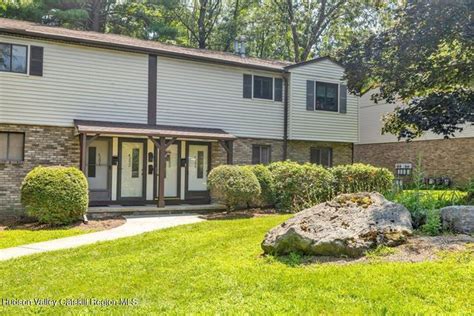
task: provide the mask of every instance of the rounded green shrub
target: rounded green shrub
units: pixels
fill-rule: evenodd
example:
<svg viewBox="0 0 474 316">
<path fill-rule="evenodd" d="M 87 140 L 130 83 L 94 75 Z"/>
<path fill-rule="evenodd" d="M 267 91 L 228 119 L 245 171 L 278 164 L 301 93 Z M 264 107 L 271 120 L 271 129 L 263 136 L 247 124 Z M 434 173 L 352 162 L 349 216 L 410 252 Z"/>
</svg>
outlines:
<svg viewBox="0 0 474 316">
<path fill-rule="evenodd" d="M 223 203 L 231 210 L 240 205 L 244 205 L 246 206 L 260 196 L 261 190 L 258 180 L 254 173 L 250 169 L 241 166 L 221 165 L 211 170 L 208 177 L 208 184 L 212 197 Z"/>
<path fill-rule="evenodd" d="M 275 204 L 274 179 L 272 174 L 266 166 L 261 164 L 246 166 L 248 168 L 255 174 L 260 185 L 261 193 L 256 202 L 257 206 L 263 207 L 266 206 L 270 206 Z"/>
<path fill-rule="evenodd" d="M 333 185 L 334 179 L 331 173 L 324 167 L 309 163 L 301 164 L 289 161 L 283 162 L 276 162 L 269 165 L 269 169 L 273 175 L 274 181 L 276 207 L 281 210 L 295 212 L 297 212 L 303 209 L 331 199 L 333 195 Z"/>
<path fill-rule="evenodd" d="M 375 191 L 384 194 L 390 191 L 393 187 L 394 175 L 388 169 L 375 167 L 367 164 L 357 163 L 353 164 L 336 166 L 330 169 L 335 179 L 335 191 L 337 194 L 346 193 L 369 192 Z"/>
<path fill-rule="evenodd" d="M 27 214 L 35 218 L 40 222 L 54 225 L 67 224 L 72 222 L 78 219 L 86 213 L 88 205 L 88 186 L 87 179 L 81 171 L 73 167 L 63 167 L 59 166 L 49 167 L 44 167 L 38 166 L 28 173 L 23 181 L 21 188 L 21 201 L 26 210 Z"/>
</svg>

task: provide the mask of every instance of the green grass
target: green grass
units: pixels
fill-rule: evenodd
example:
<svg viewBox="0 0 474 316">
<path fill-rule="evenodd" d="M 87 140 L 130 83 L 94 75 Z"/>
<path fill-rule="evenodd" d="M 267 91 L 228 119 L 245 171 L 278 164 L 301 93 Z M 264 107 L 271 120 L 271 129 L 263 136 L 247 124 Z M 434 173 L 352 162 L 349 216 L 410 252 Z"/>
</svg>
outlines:
<svg viewBox="0 0 474 316">
<path fill-rule="evenodd" d="M 44 241 L 54 239 L 82 234 L 89 232 L 86 230 L 77 229 L 73 228 L 68 229 L 58 229 L 36 230 L 8 230 L 0 231 L 0 249 L 5 248 L 13 247 L 26 244 Z"/>
<path fill-rule="evenodd" d="M 173 228 L 77 249 L 36 255 L 0 263 L 0 298 L 106 298 L 110 299 L 135 298 L 140 302 L 137 306 L 13 307 L 0 307 L 0 313 L 13 314 L 28 312 L 39 312 L 53 314 L 119 313 L 134 314 L 164 313 L 181 314 L 199 313 L 212 314 L 302 314 L 470 314 L 474 307 L 474 262 L 472 254 L 467 252 L 444 256 L 441 261 L 418 263 L 373 263 L 342 265 L 298 265 L 286 264 L 272 257 L 262 257 L 261 242 L 265 233 L 271 228 L 285 220 L 288 216 L 273 216 L 252 219 L 225 221 L 212 221 Z"/>
</svg>

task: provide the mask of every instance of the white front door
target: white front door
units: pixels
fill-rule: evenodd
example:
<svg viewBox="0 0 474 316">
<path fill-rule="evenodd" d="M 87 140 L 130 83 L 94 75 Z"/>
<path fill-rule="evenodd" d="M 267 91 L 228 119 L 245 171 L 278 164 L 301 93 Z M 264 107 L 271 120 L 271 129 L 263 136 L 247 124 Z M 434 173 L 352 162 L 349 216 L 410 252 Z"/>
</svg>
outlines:
<svg viewBox="0 0 474 316">
<path fill-rule="evenodd" d="M 173 144 L 168 147 L 166 151 L 166 160 L 165 181 L 164 185 L 165 191 L 165 197 L 178 197 L 178 167 L 179 163 L 178 154 L 179 153 L 178 148 L 179 144 Z M 160 195 L 159 194 L 159 172 L 158 169 L 156 174 L 157 180 L 156 196 Z M 159 166 L 159 156 L 157 153 L 157 166 Z"/>
<path fill-rule="evenodd" d="M 123 199 L 140 199 L 144 198 L 145 187 L 144 178 L 145 171 L 144 168 L 144 154 L 146 149 L 144 141 L 120 141 L 120 151 L 120 183 L 119 196 Z"/>
<path fill-rule="evenodd" d="M 209 144 L 188 144 L 187 151 L 187 197 L 207 197 L 207 178 L 209 166 Z"/>
<path fill-rule="evenodd" d="M 110 200 L 111 196 L 110 187 L 111 153 L 111 143 L 110 139 L 96 139 L 88 146 L 87 153 L 87 176 L 90 193 L 90 201 L 105 201 Z"/>
</svg>

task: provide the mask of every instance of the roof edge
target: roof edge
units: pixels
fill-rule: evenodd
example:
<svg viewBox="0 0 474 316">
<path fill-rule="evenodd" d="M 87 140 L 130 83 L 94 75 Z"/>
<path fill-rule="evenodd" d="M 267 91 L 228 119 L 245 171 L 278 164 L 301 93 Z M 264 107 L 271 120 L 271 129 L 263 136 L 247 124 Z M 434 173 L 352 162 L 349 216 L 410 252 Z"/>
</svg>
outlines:
<svg viewBox="0 0 474 316">
<path fill-rule="evenodd" d="M 122 44 L 84 39 L 79 39 L 73 37 L 49 34 L 39 34 L 36 32 L 31 32 L 26 30 L 16 29 L 12 29 L 0 27 L 0 34 L 13 35 L 18 35 L 30 38 L 34 38 L 57 41 L 85 46 L 131 52 L 153 54 L 160 56 L 167 57 L 212 63 L 225 65 L 244 68 L 255 69 L 273 72 L 284 72 L 287 66 L 277 67 L 270 67 L 254 65 L 219 59 L 210 57 L 198 56 L 190 54 L 165 51 L 158 49 L 146 48 Z"/>
<path fill-rule="evenodd" d="M 322 56 L 324 57 L 319 57 L 309 60 L 301 62 L 296 63 L 288 66 L 285 66 L 284 69 L 286 70 L 290 69 L 295 68 L 309 64 L 316 63 L 324 60 L 328 60 L 339 66 L 344 69 L 346 68 L 341 63 L 337 61 L 333 58 L 329 56 Z"/>
</svg>

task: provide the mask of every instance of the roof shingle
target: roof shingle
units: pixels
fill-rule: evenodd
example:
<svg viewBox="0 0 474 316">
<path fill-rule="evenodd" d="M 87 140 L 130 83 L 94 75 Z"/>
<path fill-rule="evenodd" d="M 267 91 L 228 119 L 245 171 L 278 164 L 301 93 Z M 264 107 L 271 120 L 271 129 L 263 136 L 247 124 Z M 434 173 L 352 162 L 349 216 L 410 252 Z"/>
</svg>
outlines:
<svg viewBox="0 0 474 316">
<path fill-rule="evenodd" d="M 112 48 L 122 50 L 142 52 L 168 56 L 222 63 L 236 66 L 247 67 L 277 71 L 283 71 L 285 67 L 293 64 L 289 62 L 248 57 L 242 57 L 233 53 L 215 51 L 204 49 L 189 48 L 147 40 L 143 40 L 115 34 L 108 34 L 86 31 L 81 31 L 38 24 L 31 22 L 0 18 L 0 33 L 12 34 L 58 40 L 86 45 Z"/>
</svg>

